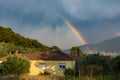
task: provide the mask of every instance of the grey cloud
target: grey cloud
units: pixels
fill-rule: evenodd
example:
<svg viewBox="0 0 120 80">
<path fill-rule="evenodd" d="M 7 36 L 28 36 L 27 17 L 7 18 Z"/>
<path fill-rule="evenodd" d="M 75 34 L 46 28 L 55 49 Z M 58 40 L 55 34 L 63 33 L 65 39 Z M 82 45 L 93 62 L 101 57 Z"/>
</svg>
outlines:
<svg viewBox="0 0 120 80">
<path fill-rule="evenodd" d="M 49 46 L 54 45 L 56 45 L 63 49 L 70 48 L 73 46 L 76 46 L 81 45 L 81 41 L 79 41 L 79 40 L 71 30 L 67 28 L 67 26 L 64 21 L 60 18 L 60 15 L 62 15 L 67 18 L 70 19 L 71 23 L 75 24 L 76 25 L 78 24 L 77 28 L 79 28 L 79 29 L 87 40 L 88 42 L 92 43 L 101 41 L 119 35 L 120 31 L 120 8 L 120 1 L 118 0 L 71 0 L 0 0 L 0 25 L 8 27 L 11 27 L 14 31 L 19 33 L 23 35 L 24 36 L 36 39 L 45 44 Z M 115 20 L 113 20 L 117 17 L 119 19 Z M 107 22 L 108 20 L 108 24 Z"/>
<path fill-rule="evenodd" d="M 81 42 L 70 29 L 64 26 L 60 26 L 58 27 L 54 30 L 49 27 L 46 27 L 46 26 L 42 28 L 31 28 L 29 27 L 25 29 L 24 30 L 23 32 L 24 36 L 36 39 L 43 43 L 44 44 L 48 45 L 49 46 L 56 45 L 60 47 L 62 49 L 67 49 L 72 47 L 73 46 L 77 46 L 83 44 Z"/>
<path fill-rule="evenodd" d="M 62 0 L 62 2 L 66 9 L 69 13 L 77 18 L 82 19 L 89 19 L 87 20 L 94 18 L 113 18 L 118 16 L 119 14 L 120 16 L 120 8 L 119 10 L 120 6 L 120 1 L 118 0 L 113 0 L 115 1 L 109 0 Z"/>
</svg>

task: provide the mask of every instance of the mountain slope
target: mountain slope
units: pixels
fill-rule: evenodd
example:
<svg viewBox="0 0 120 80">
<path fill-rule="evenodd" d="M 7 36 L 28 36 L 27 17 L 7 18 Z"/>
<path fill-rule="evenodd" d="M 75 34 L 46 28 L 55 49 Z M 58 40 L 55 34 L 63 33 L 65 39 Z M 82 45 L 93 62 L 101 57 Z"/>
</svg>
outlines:
<svg viewBox="0 0 120 80">
<path fill-rule="evenodd" d="M 26 38 L 17 33 L 13 32 L 11 28 L 5 28 L 1 26 L 0 27 L 0 42 L 11 43 L 12 43 L 17 46 L 20 46 L 30 48 L 36 48 L 40 49 L 44 51 L 45 50 L 49 50 L 49 47 L 46 46 L 42 44 L 36 40 L 28 38 Z"/>
<path fill-rule="evenodd" d="M 119 53 L 120 51 L 120 37 L 115 37 L 117 38 L 114 38 L 107 40 L 101 42 L 96 44 L 89 44 L 82 46 L 80 46 L 81 49 L 86 52 L 91 52 L 89 51 L 94 52 L 101 52 L 114 53 Z"/>
<path fill-rule="evenodd" d="M 99 53 L 103 52 L 108 53 L 120 53 L 120 37 L 117 37 L 107 40 L 94 44 L 88 44 L 80 46 L 79 47 L 83 52 L 88 53 Z M 70 53 L 70 49 L 66 49 L 68 50 L 62 50 L 65 52 Z"/>
</svg>

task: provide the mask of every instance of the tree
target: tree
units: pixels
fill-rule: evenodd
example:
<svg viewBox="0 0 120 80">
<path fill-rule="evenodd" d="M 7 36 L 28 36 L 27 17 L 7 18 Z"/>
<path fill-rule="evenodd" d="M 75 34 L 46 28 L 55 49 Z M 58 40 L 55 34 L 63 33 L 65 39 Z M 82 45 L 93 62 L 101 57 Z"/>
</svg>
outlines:
<svg viewBox="0 0 120 80">
<path fill-rule="evenodd" d="M 91 80 L 93 79 L 93 75 L 99 75 L 103 70 L 102 66 L 98 65 L 93 65 L 95 64 L 87 66 L 90 78 L 91 78 Z"/>
<path fill-rule="evenodd" d="M 0 66 L 1 69 L 3 74 L 5 75 L 9 75 L 20 76 L 18 75 L 29 73 L 30 64 L 29 60 L 25 59 L 26 58 L 22 58 L 15 56 L 9 56 L 6 60 L 1 63 Z"/>
<path fill-rule="evenodd" d="M 120 80 L 119 79 L 118 75 L 120 74 L 120 68 L 119 70 L 120 66 L 120 55 L 112 59 L 111 64 L 112 62 L 113 74 L 114 72 L 116 76 L 116 80 Z"/>
<path fill-rule="evenodd" d="M 58 47 L 54 45 L 49 49 L 52 50 L 56 51 L 60 51 L 62 50 Z"/>
<path fill-rule="evenodd" d="M 82 49 L 81 51 L 79 47 L 72 47 L 70 50 L 70 54 L 74 56 L 79 56 L 77 57 L 82 56 L 86 55 L 82 52 Z"/>
<path fill-rule="evenodd" d="M 80 70 L 88 70 L 86 69 L 93 71 L 92 74 L 93 75 L 98 75 L 102 74 L 104 78 L 104 74 L 107 74 L 111 72 L 111 66 L 110 59 L 105 57 L 106 56 L 102 56 L 98 54 L 91 54 L 89 55 L 88 55 L 84 57 L 83 57 L 80 59 L 76 61 L 77 65 L 76 68 L 78 69 L 75 71 L 79 71 L 79 70 L 82 65 L 82 69 Z M 86 71 L 81 71 L 84 72 L 88 72 Z M 87 76 L 87 73 L 83 73 L 86 74 Z"/>
</svg>

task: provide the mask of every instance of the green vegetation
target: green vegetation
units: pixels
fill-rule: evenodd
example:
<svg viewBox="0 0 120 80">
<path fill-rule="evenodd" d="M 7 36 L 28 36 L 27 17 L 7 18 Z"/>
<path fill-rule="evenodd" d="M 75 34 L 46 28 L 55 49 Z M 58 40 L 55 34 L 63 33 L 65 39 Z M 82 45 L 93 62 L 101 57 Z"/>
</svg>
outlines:
<svg viewBox="0 0 120 80">
<path fill-rule="evenodd" d="M 18 46 L 30 47 L 33 48 L 45 47 L 47 47 L 43 45 L 36 40 L 32 39 L 26 38 L 17 33 L 14 33 L 11 28 L 5 28 L 0 26 L 0 42 L 4 42 L 9 43 L 9 42 L 13 43 Z"/>
<path fill-rule="evenodd" d="M 105 77 L 108 76 L 110 77 L 108 78 L 112 78 L 108 80 L 119 80 L 120 74 L 120 69 L 119 71 L 120 63 L 120 56 L 114 57 L 107 56 L 103 56 L 99 54 L 90 54 L 88 55 L 83 57 L 77 60 L 76 63 L 77 64 L 76 67 L 76 75 L 79 76 L 88 76 L 89 78 L 95 80 L 93 79 L 97 77 L 98 78 L 99 75 L 100 77 L 101 75 L 102 79 L 95 79 L 96 80 L 106 80 Z"/>
<path fill-rule="evenodd" d="M 64 71 L 64 75 L 67 76 L 75 76 L 75 74 L 74 70 L 70 68 L 66 68 Z"/>
<path fill-rule="evenodd" d="M 50 46 L 50 50 L 53 51 L 60 51 L 62 50 L 58 47 L 54 45 L 51 47 Z"/>
<path fill-rule="evenodd" d="M 80 59 L 77 59 L 76 62 L 76 69 L 74 72 L 73 70 L 69 68 L 65 69 L 64 73 L 65 77 L 59 77 L 59 80 L 119 80 L 120 74 L 120 56 L 114 57 L 107 56 L 103 56 L 99 54 L 94 54 L 84 55 L 86 54 L 82 52 L 79 47 L 72 47 L 70 51 L 71 55 L 76 56 L 80 56 Z M 45 51 L 53 50 L 57 51 L 61 51 L 61 49 L 55 45 L 51 47 L 50 48 L 38 42 L 37 40 L 26 38 L 18 34 L 13 32 L 10 28 L 5 28 L 0 26 L 0 57 L 3 56 L 10 54 L 15 53 L 15 51 L 18 51 L 22 53 L 39 53 Z M 4 61 L 0 64 L 0 68 L 2 72 L 5 76 L 8 75 L 15 75 L 13 76 L 29 73 L 30 63 L 27 59 L 21 58 L 15 56 L 11 56 L 7 58 L 8 59 Z M 49 75 L 50 73 L 46 71 L 42 74 L 45 75 Z"/>
<path fill-rule="evenodd" d="M 18 75 L 29 73 L 30 64 L 29 60 L 25 59 L 26 58 L 22 58 L 15 56 L 11 56 L 9 57 L 4 61 L 0 64 L 0 68 L 3 74 L 3 75 L 7 75 L 20 76 Z"/>
<path fill-rule="evenodd" d="M 120 55 L 116 57 L 111 60 L 112 68 L 112 73 L 116 76 L 116 80 L 119 80 L 120 76 Z"/>
<path fill-rule="evenodd" d="M 12 54 L 16 52 L 16 50 L 20 52 L 21 53 L 39 53 L 43 51 L 42 49 L 44 48 L 39 48 L 41 49 L 37 48 L 32 48 L 20 46 L 16 46 L 15 44 L 11 43 L 0 42 L 0 57 L 10 54 Z"/>
<path fill-rule="evenodd" d="M 76 74 L 75 76 L 71 75 L 70 76 L 65 75 L 65 77 L 59 77 L 59 80 L 119 80 L 120 78 L 120 68 L 119 70 L 120 64 L 120 56 L 113 57 L 100 55 L 101 54 L 90 54 L 85 56 L 84 56 L 76 61 L 76 68 L 75 72 L 76 70 Z M 65 72 L 69 75 L 69 73 L 72 71 L 68 69 L 67 69 L 63 72 Z"/>
<path fill-rule="evenodd" d="M 21 76 L 17 77 L 19 76 L 15 77 L 5 76 L 0 76 L 0 80 L 58 80 L 58 77 L 49 75 L 45 75 L 35 76 L 27 75 L 23 75 Z"/>
<path fill-rule="evenodd" d="M 98 75 L 101 74 L 102 72 L 104 72 L 104 74 L 107 74 L 111 72 L 111 68 L 113 67 L 111 66 L 111 58 L 107 58 L 107 57 L 102 56 L 98 54 L 91 54 L 91 55 L 88 55 L 78 60 L 77 60 L 77 66 L 79 66 L 77 67 L 77 70 L 79 67 L 82 67 L 87 69 L 89 69 L 90 67 L 93 67 L 94 69 L 98 69 L 98 71 L 95 72 L 94 75 Z M 95 67 L 96 67 L 96 68 Z M 99 71 L 100 70 L 100 71 Z"/>
<path fill-rule="evenodd" d="M 34 53 L 32 52 L 40 53 L 41 52 L 50 50 L 50 48 L 40 43 L 36 40 L 28 38 L 26 38 L 17 33 L 14 33 L 11 28 L 5 28 L 1 26 L 0 27 L 0 56 L 3 56 L 7 54 L 15 52 L 17 50 L 22 53 Z"/>
<path fill-rule="evenodd" d="M 70 50 L 70 54 L 74 56 L 79 56 L 77 57 L 81 56 L 79 57 L 84 56 L 85 56 L 85 53 L 82 52 L 82 49 L 81 51 L 79 47 L 72 47 Z"/>
<path fill-rule="evenodd" d="M 59 77 L 58 80 L 91 80 L 90 77 L 88 76 L 82 76 L 78 77 L 73 76 L 69 77 Z M 92 80 L 116 80 L 111 74 L 110 76 L 106 76 L 103 78 L 102 76 L 98 76 L 94 77 L 93 78 Z"/>
<path fill-rule="evenodd" d="M 71 75 L 69 76 L 65 75 L 65 77 L 60 77 L 59 80 L 119 80 L 120 76 L 120 68 L 119 70 L 120 64 L 120 56 L 113 57 L 100 55 L 99 53 L 97 54 L 91 54 L 84 56 L 77 60 L 76 61 L 76 68 L 75 72 L 76 70 L 75 76 Z M 68 75 L 71 71 L 67 69 L 63 72 L 66 72 Z"/>
</svg>

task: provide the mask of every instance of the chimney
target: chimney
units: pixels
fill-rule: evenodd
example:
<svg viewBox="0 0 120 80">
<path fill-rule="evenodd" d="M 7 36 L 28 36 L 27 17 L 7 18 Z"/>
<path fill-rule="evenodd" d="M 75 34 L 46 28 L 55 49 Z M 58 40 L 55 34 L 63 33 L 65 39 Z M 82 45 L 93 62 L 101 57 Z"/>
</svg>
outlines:
<svg viewBox="0 0 120 80">
<path fill-rule="evenodd" d="M 19 54 L 18 49 L 15 53 L 15 55 L 18 55 Z"/>
</svg>

